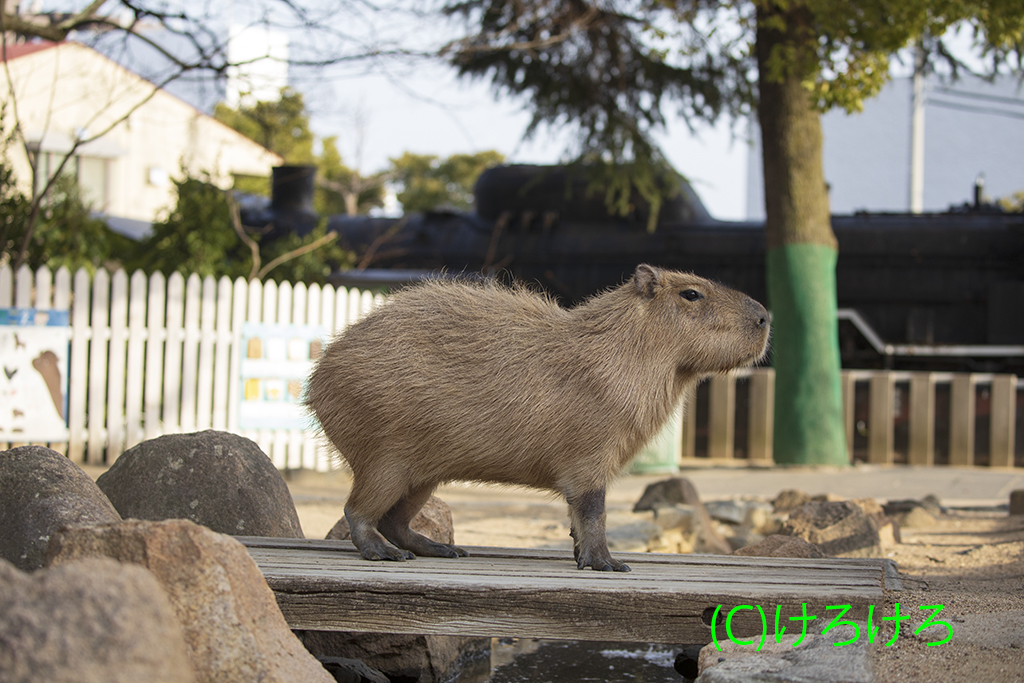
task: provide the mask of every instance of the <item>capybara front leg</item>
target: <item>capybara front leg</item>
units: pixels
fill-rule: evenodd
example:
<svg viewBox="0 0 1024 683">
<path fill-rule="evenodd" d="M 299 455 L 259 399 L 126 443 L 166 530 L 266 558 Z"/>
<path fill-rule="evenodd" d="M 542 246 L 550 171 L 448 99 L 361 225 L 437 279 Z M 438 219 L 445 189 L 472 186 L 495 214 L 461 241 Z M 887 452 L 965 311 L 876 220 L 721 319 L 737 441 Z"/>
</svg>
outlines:
<svg viewBox="0 0 1024 683">
<path fill-rule="evenodd" d="M 411 529 L 409 524 L 429 498 L 433 490 L 432 486 L 418 489 L 405 496 L 386 513 L 378 525 L 380 532 L 393 544 L 421 556 L 454 558 L 469 555 L 464 549 L 453 545 L 435 541 Z"/>
<path fill-rule="evenodd" d="M 571 535 L 574 540 L 574 555 L 579 569 L 590 567 L 597 571 L 630 571 L 628 565 L 612 558 L 607 543 L 605 525 L 605 489 L 599 488 L 576 494 L 567 495 L 570 511 Z"/>
</svg>

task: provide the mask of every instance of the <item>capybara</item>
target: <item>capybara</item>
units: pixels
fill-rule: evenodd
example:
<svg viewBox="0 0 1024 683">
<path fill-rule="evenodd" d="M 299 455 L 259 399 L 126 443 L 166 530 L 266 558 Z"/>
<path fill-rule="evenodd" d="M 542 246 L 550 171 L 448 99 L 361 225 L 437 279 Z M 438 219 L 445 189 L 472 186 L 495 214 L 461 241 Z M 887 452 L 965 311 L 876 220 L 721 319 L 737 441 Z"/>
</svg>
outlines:
<svg viewBox="0 0 1024 683">
<path fill-rule="evenodd" d="M 605 491 L 610 479 L 623 469 L 678 409 L 684 390 L 706 376 L 756 361 L 763 356 L 770 332 L 766 308 L 744 294 L 694 275 L 640 265 L 624 285 L 599 294 L 570 310 L 521 286 L 508 288 L 493 282 L 430 281 L 396 292 L 389 301 L 340 334 L 327 347 L 310 376 L 305 402 L 353 472 L 353 487 L 344 509 L 354 542 L 365 559 L 406 560 L 418 555 L 456 557 L 468 554 L 460 547 L 438 543 L 410 530 L 409 522 L 438 485 L 456 480 L 534 486 L 563 494 L 568 502 L 576 562 L 580 569 L 628 571 L 628 566 L 610 556 L 605 535 Z"/>
</svg>

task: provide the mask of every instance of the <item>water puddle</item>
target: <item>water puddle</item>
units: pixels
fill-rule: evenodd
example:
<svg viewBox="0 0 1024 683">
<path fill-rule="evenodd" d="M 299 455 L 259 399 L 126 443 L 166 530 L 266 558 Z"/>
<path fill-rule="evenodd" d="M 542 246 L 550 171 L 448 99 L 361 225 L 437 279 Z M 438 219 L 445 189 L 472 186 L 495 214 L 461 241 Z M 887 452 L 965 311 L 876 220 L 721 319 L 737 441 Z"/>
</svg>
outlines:
<svg viewBox="0 0 1024 683">
<path fill-rule="evenodd" d="M 673 667 L 680 648 L 669 645 L 518 639 L 493 639 L 491 644 L 490 667 L 486 671 L 486 663 L 465 668 L 453 683 L 576 683 L 589 681 L 607 683 L 681 683 L 684 679 Z"/>
</svg>

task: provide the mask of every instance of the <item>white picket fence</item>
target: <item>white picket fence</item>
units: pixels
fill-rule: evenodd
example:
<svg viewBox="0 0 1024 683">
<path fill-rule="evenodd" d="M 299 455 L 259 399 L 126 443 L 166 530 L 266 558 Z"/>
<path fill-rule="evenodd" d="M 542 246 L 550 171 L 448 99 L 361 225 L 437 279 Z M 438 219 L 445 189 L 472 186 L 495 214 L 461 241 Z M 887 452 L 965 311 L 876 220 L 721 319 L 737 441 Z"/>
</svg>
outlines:
<svg viewBox="0 0 1024 683">
<path fill-rule="evenodd" d="M 134 273 L 78 272 L 20 269 L 17 273 L 0 266 L 0 306 L 69 311 L 71 329 L 68 399 L 68 442 L 47 443 L 77 462 L 108 466 L 128 447 L 163 434 L 213 428 L 238 433 L 254 440 L 280 469 L 327 469 L 335 466 L 327 450 L 313 431 L 239 430 L 243 327 L 248 323 L 321 326 L 332 335 L 383 300 L 379 295 L 352 289 L 207 277 Z M 985 459 L 990 466 L 1012 467 L 1021 463 L 1021 436 L 1015 432 L 1022 383 L 1016 376 L 870 371 L 843 371 L 843 392 L 850 454 L 860 451 L 870 463 L 936 464 L 936 395 L 943 386 L 949 403 L 940 423 L 946 424 L 944 462 L 955 465 L 975 465 L 976 424 L 982 424 L 988 447 Z M 713 378 L 685 410 L 677 432 L 682 460 L 771 462 L 774 373 L 769 369 L 739 371 Z M 904 458 L 899 458 L 896 435 L 901 428 L 906 440 Z M 870 393 L 856 401 L 860 387 Z M 0 450 L 16 444 L 0 442 Z"/>
<path fill-rule="evenodd" d="M 45 267 L 34 273 L 24 266 L 16 274 L 6 265 L 0 269 L 0 306 L 69 311 L 71 331 L 68 394 L 68 442 L 46 444 L 67 454 L 75 463 L 110 464 L 129 447 L 162 434 L 212 429 L 236 432 L 255 441 L 279 468 L 329 469 L 333 466 L 329 454 L 314 433 L 301 431 L 239 431 L 241 330 L 245 323 L 320 325 L 333 334 L 381 301 L 371 293 L 327 286 L 236 280 L 208 277 L 135 273 L 130 277 L 121 269 L 111 276 L 101 268 L 92 277 L 83 269 L 72 275 L 64 268 L 53 274 Z M 0 450 L 15 444 L 0 443 Z"/>
</svg>

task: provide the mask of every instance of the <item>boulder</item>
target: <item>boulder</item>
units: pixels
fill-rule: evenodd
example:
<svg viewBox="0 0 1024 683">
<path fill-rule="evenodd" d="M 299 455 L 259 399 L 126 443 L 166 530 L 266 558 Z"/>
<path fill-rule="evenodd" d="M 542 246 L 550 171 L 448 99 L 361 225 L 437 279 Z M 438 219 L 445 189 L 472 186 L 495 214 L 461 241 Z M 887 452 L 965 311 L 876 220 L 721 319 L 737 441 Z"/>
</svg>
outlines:
<svg viewBox="0 0 1024 683">
<path fill-rule="evenodd" d="M 411 529 L 437 542 L 449 544 L 454 544 L 454 529 L 451 508 L 443 501 L 435 496 L 431 496 L 423 507 L 409 524 Z M 343 515 L 327 534 L 326 539 L 343 540 L 350 540 L 350 530 L 347 520 Z"/>
<path fill-rule="evenodd" d="M 865 513 L 873 518 L 878 528 L 880 547 L 885 548 L 890 548 L 901 542 L 900 525 L 896 519 L 886 513 L 884 508 L 875 498 L 858 498 L 849 501 L 861 508 Z"/>
<path fill-rule="evenodd" d="M 768 535 L 776 533 L 781 529 L 782 523 L 779 517 L 781 516 L 775 514 L 772 505 L 768 503 L 757 501 L 748 501 L 745 516 L 741 525 L 763 535 Z"/>
<path fill-rule="evenodd" d="M 744 528 L 738 528 L 735 533 L 727 538 L 728 543 L 733 550 L 734 554 L 737 550 L 757 544 L 764 540 L 765 536 L 750 529 Z"/>
<path fill-rule="evenodd" d="M 332 678 L 291 632 L 261 572 L 244 547 L 230 536 L 219 534 L 185 520 L 154 522 L 131 520 L 117 525 L 67 529 L 53 536 L 46 558 L 48 564 L 58 566 L 87 557 L 104 556 L 145 567 L 154 575 L 166 593 L 182 627 L 189 656 L 198 681 L 212 683 L 261 681 L 265 683 L 331 683 Z"/>
<path fill-rule="evenodd" d="M 377 671 L 382 672 L 392 680 L 408 680 L 426 683 L 452 680 L 464 663 L 490 653 L 490 639 L 453 636 L 305 631 L 296 631 L 297 635 L 308 650 L 323 660 L 327 658 L 342 658 L 358 660 Z"/>
<path fill-rule="evenodd" d="M 691 505 L 702 505 L 696 488 L 689 480 L 683 477 L 675 477 L 650 484 L 646 487 L 641 497 L 634 506 L 633 512 L 647 511 L 678 504 Z"/>
<path fill-rule="evenodd" d="M 811 501 L 812 496 L 802 491 L 794 489 L 786 489 L 778 493 L 772 503 L 774 511 L 782 513 L 796 509 Z"/>
<path fill-rule="evenodd" d="M 814 558 L 822 558 L 827 557 L 817 546 L 799 537 L 775 534 L 767 537 L 756 543 L 737 549 L 734 554 L 740 556 L 775 557 Z"/>
<path fill-rule="evenodd" d="M 937 523 L 937 519 L 928 512 L 922 507 L 916 507 L 895 516 L 900 527 L 909 529 L 918 528 L 925 528 L 933 526 Z"/>
<path fill-rule="evenodd" d="M 770 636 L 761 648 L 750 645 L 738 645 L 729 641 L 706 645 L 700 652 L 698 663 L 700 673 L 695 683 L 810 683 L 820 681 L 832 683 L 873 683 L 876 679 L 871 667 L 867 641 L 852 626 L 838 626 L 824 635 L 808 633 L 796 647 L 798 635 L 784 635 L 777 644 Z"/>
<path fill-rule="evenodd" d="M 934 517 L 945 514 L 945 510 L 942 505 L 938 497 L 933 494 L 928 494 L 920 500 L 908 499 L 900 499 L 890 500 L 882 505 L 885 514 L 894 517 L 898 518 L 902 515 L 916 508 L 920 508 Z"/>
<path fill-rule="evenodd" d="M 0 559 L 0 679 L 6 683 L 138 683 L 192 683 L 195 679 L 189 661 L 181 627 L 165 594 L 155 577 L 142 567 L 122 564 L 108 558 L 90 558 L 27 574 Z"/>
<path fill-rule="evenodd" d="M 253 441 L 231 433 L 208 430 L 195 433 L 166 435 L 140 443 L 122 454 L 108 470 L 97 479 L 97 483 L 123 518 L 147 520 L 187 519 L 218 532 L 235 535 L 294 538 L 303 538 L 300 523 L 286 483 L 271 461 Z"/>
<path fill-rule="evenodd" d="M 337 683 L 390 683 L 390 679 L 382 673 L 368 666 L 362 661 L 348 658 L 317 656 L 316 658 L 333 677 Z"/>
<path fill-rule="evenodd" d="M 704 505 L 710 516 L 714 519 L 723 522 L 735 525 L 742 524 L 746 516 L 747 508 L 744 502 L 728 499 L 727 500 L 707 501 Z"/>
<path fill-rule="evenodd" d="M 828 502 L 812 501 L 792 511 L 781 532 L 786 535 L 796 536 L 816 545 L 828 556 L 845 557 L 878 557 L 882 555 L 878 524 L 874 517 L 865 513 L 862 507 L 850 501 Z"/>
<path fill-rule="evenodd" d="M 696 553 L 730 554 L 731 547 L 718 531 L 700 498 L 694 485 L 688 479 L 681 477 L 674 477 L 648 485 L 638 502 L 634 505 L 633 512 L 649 511 L 657 511 L 661 508 L 683 505 L 691 506 L 696 514 L 693 527 L 694 531 L 692 544 Z"/>
<path fill-rule="evenodd" d="M 44 553 L 51 536 L 62 527 L 75 524 L 89 525 L 116 522 L 121 519 L 114 507 L 88 475 L 63 455 L 42 446 L 24 446 L 0 452 L 0 556 L 26 572 L 42 567 Z"/>
</svg>

